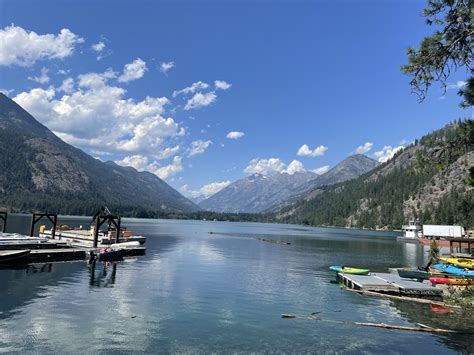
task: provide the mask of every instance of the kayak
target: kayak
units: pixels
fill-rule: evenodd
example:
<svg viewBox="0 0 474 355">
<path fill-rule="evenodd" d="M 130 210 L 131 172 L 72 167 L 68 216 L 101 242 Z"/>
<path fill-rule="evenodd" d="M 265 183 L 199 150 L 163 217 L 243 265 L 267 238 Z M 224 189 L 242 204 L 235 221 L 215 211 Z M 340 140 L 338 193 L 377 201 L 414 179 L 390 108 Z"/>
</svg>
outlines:
<svg viewBox="0 0 474 355">
<path fill-rule="evenodd" d="M 402 278 L 409 278 L 423 280 L 428 280 L 432 275 L 431 273 L 424 270 L 421 270 L 417 268 L 399 268 L 398 270 L 397 268 L 398 275 Z"/>
<path fill-rule="evenodd" d="M 474 277 L 474 270 L 466 268 L 464 268 L 449 264 L 437 264 L 432 267 L 435 269 L 446 273 L 451 274 L 462 276 L 469 276 Z"/>
<path fill-rule="evenodd" d="M 458 266 L 468 268 L 474 268 L 474 259 L 466 258 L 440 258 L 440 260 L 446 263 L 452 264 Z"/>
<path fill-rule="evenodd" d="M 335 266 L 330 266 L 329 269 L 336 272 L 343 273 L 359 275 L 368 275 L 370 271 L 371 270 L 366 269 L 362 269 L 349 267 Z"/>
<path fill-rule="evenodd" d="M 429 281 L 434 284 L 458 285 L 463 285 L 461 286 L 468 285 L 474 285 L 474 279 L 469 279 L 449 278 L 445 278 L 431 277 L 433 278 L 429 278 Z"/>
</svg>

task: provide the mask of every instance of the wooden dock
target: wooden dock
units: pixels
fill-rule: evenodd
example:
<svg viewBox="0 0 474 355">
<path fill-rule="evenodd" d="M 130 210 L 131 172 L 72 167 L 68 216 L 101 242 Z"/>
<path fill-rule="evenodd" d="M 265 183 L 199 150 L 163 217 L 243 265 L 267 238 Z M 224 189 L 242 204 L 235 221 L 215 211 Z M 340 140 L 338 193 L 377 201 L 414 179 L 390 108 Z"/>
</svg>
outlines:
<svg viewBox="0 0 474 355">
<path fill-rule="evenodd" d="M 425 283 L 409 279 L 402 278 L 395 274 L 389 273 L 371 273 L 368 275 L 354 275 L 342 273 L 338 273 L 338 277 L 344 284 L 346 286 L 352 289 L 400 295 L 406 296 L 429 297 L 438 297 L 442 295 L 442 290 L 433 286 L 429 283 Z"/>
</svg>

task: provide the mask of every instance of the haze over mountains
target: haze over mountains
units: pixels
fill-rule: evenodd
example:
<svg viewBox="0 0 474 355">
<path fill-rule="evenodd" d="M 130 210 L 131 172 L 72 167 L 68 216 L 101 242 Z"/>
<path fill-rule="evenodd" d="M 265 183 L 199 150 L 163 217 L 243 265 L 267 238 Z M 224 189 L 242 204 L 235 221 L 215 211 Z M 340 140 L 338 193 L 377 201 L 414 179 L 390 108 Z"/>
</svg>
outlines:
<svg viewBox="0 0 474 355">
<path fill-rule="evenodd" d="M 147 172 L 139 172 L 133 168 L 120 166 L 112 162 L 101 162 L 78 149 L 64 142 L 13 101 L 1 93 L 0 95 L 0 204 L 18 211 L 24 211 L 34 209 L 56 211 L 63 213 L 87 214 L 102 204 L 119 207 L 129 212 L 137 208 L 158 210 L 165 212 L 192 212 L 200 208 L 172 188 L 157 176 Z"/>
<path fill-rule="evenodd" d="M 205 200 L 200 202 L 199 206 L 205 210 L 217 212 L 242 213 L 253 213 L 268 212 L 295 201 L 318 186 L 333 184 L 348 180 L 353 179 L 375 168 L 380 163 L 363 155 L 358 154 L 350 156 L 324 174 L 318 175 L 310 171 L 298 172 L 291 174 L 285 172 L 268 175 L 254 174 L 248 177 L 238 180 Z"/>
</svg>

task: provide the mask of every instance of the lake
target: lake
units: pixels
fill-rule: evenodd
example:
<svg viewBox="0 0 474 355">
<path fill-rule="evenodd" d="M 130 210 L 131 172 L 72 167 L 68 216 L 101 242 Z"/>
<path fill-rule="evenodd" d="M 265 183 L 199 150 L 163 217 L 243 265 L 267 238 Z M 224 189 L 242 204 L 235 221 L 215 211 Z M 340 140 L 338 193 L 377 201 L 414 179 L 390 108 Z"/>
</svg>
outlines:
<svg viewBox="0 0 474 355">
<path fill-rule="evenodd" d="M 147 252 L 145 256 L 128 259 L 114 264 L 75 262 L 39 264 L 16 270 L 0 270 L 0 352 L 71 353 L 97 352 L 188 353 L 271 352 L 294 353 L 361 353 L 449 353 L 474 351 L 474 338 L 467 336 L 444 335 L 363 327 L 314 320 L 282 319 L 281 314 L 285 313 L 306 316 L 314 312 L 324 320 L 374 322 L 402 325 L 424 324 L 429 326 L 462 328 L 468 326 L 448 315 L 432 312 L 430 305 L 409 303 L 364 296 L 344 290 L 335 282 L 335 274 L 327 269 L 331 265 L 348 265 L 386 272 L 388 267 L 415 266 L 426 261 L 427 250 L 420 246 L 396 242 L 396 233 L 253 223 L 236 223 L 205 221 L 123 219 L 122 224 L 136 233 L 147 237 Z M 31 216 L 9 215 L 8 231 L 28 233 Z M 88 225 L 90 217 L 59 217 L 60 223 L 73 226 Z M 288 241 L 291 246 L 261 242 L 257 237 Z"/>
</svg>

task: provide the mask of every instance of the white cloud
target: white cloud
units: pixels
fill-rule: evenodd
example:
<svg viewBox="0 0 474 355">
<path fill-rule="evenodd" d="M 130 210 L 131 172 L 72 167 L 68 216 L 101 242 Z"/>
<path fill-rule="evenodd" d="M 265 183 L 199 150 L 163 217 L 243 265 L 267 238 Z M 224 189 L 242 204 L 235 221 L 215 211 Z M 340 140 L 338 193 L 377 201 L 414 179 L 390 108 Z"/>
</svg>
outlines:
<svg viewBox="0 0 474 355">
<path fill-rule="evenodd" d="M 93 50 L 99 53 L 103 51 L 104 50 L 106 46 L 104 42 L 100 41 L 99 42 L 94 44 L 91 46 L 92 50 Z"/>
<path fill-rule="evenodd" d="M 285 169 L 285 165 L 279 158 L 261 159 L 255 158 L 249 162 L 249 164 L 244 170 L 245 173 L 252 174 L 256 174 L 254 173 L 266 175 L 273 173 L 279 173 Z"/>
<path fill-rule="evenodd" d="M 458 81 L 454 84 L 451 84 L 447 85 L 447 89 L 461 89 L 468 83 L 465 81 Z"/>
<path fill-rule="evenodd" d="M 324 174 L 329 171 L 330 167 L 327 165 L 325 166 L 324 166 L 311 170 L 313 172 L 317 174 L 317 175 L 321 175 Z"/>
<path fill-rule="evenodd" d="M 111 55 L 112 53 L 112 51 L 111 50 L 106 48 L 106 44 L 102 41 L 99 41 L 99 42 L 92 45 L 91 48 L 93 51 L 97 53 L 97 55 L 96 59 L 100 61 L 101 60 Z"/>
<path fill-rule="evenodd" d="M 74 90 L 74 79 L 72 78 L 67 78 L 65 79 L 64 79 L 61 85 L 58 89 L 58 90 L 66 93 L 67 94 L 71 94 Z"/>
<path fill-rule="evenodd" d="M 317 147 L 313 150 L 311 150 L 307 144 L 304 144 L 298 149 L 297 154 L 299 156 L 307 156 L 311 157 L 322 156 L 328 149 L 329 148 L 322 145 L 321 145 Z"/>
<path fill-rule="evenodd" d="M 236 131 L 230 131 L 226 136 L 226 138 L 231 139 L 238 140 L 236 139 L 242 138 L 245 134 L 244 132 Z"/>
<path fill-rule="evenodd" d="M 0 93 L 5 94 L 3 95 L 8 96 L 10 93 L 14 92 L 14 89 L 10 89 L 0 88 Z"/>
<path fill-rule="evenodd" d="M 37 60 L 52 59 L 63 59 L 72 55 L 77 44 L 84 42 L 84 39 L 78 36 L 66 28 L 61 30 L 57 35 L 51 34 L 40 35 L 32 31 L 29 32 L 22 28 L 12 25 L 0 30 L 0 65 L 8 66 L 15 65 L 28 67 L 33 65 Z"/>
<path fill-rule="evenodd" d="M 184 108 L 184 110 L 196 109 L 207 106 L 211 104 L 216 101 L 217 96 L 215 95 L 214 91 L 210 91 L 212 92 L 204 93 L 204 94 L 200 92 L 196 93 L 192 98 L 188 100 Z"/>
<path fill-rule="evenodd" d="M 101 73 L 92 73 L 82 74 L 78 76 L 79 82 L 79 86 L 84 88 L 97 89 L 103 88 L 106 86 L 106 82 L 110 79 L 115 78 L 117 74 L 113 70 L 109 68 L 105 72 Z M 126 90 L 120 89 L 124 92 Z"/>
<path fill-rule="evenodd" d="M 200 154 L 204 153 L 204 152 L 212 143 L 212 141 L 210 140 L 205 141 L 201 140 L 196 140 L 191 143 L 191 148 L 189 149 L 188 156 L 189 157 Z"/>
<path fill-rule="evenodd" d="M 122 75 L 119 76 L 118 79 L 119 82 L 124 82 L 124 83 L 139 79 L 139 78 L 144 77 L 143 76 L 148 69 L 146 65 L 146 62 L 139 58 L 137 58 L 132 62 L 125 65 L 123 71 Z"/>
<path fill-rule="evenodd" d="M 134 168 L 139 171 L 142 171 L 155 172 L 158 168 L 157 164 L 153 162 L 150 163 L 148 158 L 146 156 L 140 155 L 131 155 L 133 156 L 128 156 L 124 158 L 121 160 L 116 161 L 116 163 L 122 166 L 129 166 Z"/>
<path fill-rule="evenodd" d="M 373 143 L 369 142 L 367 142 L 357 148 L 355 151 L 356 154 L 364 154 L 371 150 L 373 146 Z"/>
<path fill-rule="evenodd" d="M 379 162 L 383 163 L 389 160 L 398 152 L 404 148 L 405 147 L 401 145 L 396 147 L 388 146 L 384 146 L 382 150 L 380 151 L 374 152 L 374 156 L 377 158 Z"/>
<path fill-rule="evenodd" d="M 168 71 L 175 67 L 174 61 L 169 61 L 171 62 L 162 62 L 160 65 L 160 71 L 165 74 L 167 74 Z"/>
<path fill-rule="evenodd" d="M 225 82 L 227 81 L 219 80 L 215 80 L 214 83 L 216 89 L 226 90 L 230 88 L 232 85 L 232 84 Z"/>
<path fill-rule="evenodd" d="M 160 178 L 165 180 L 174 175 L 177 173 L 181 172 L 183 169 L 182 162 L 182 158 L 178 156 L 173 157 L 173 162 L 169 165 L 160 168 L 155 171 L 155 174 L 160 177 Z"/>
<path fill-rule="evenodd" d="M 199 90 L 207 89 L 209 86 L 207 83 L 200 81 L 194 83 L 190 86 L 178 91 L 174 91 L 172 95 L 174 97 L 175 97 L 181 94 L 187 95 L 188 94 L 192 94 Z"/>
<path fill-rule="evenodd" d="M 290 175 L 292 175 L 298 172 L 304 172 L 305 170 L 303 165 L 300 161 L 296 160 L 294 160 L 288 165 L 287 169 L 282 171 L 282 173 L 286 173 Z"/>
<path fill-rule="evenodd" d="M 36 82 L 40 84 L 45 84 L 49 83 L 50 79 L 50 78 L 48 75 L 49 70 L 47 68 L 43 67 L 41 70 L 41 75 L 37 77 L 28 77 L 28 79 Z"/>
<path fill-rule="evenodd" d="M 37 88 L 19 94 L 13 99 L 49 128 L 69 143 L 89 150 L 96 150 L 112 153 L 145 154 L 155 159 L 159 159 L 160 152 L 167 152 L 167 148 L 176 150 L 175 144 L 171 145 L 171 139 L 185 135 L 185 130 L 171 118 L 163 117 L 164 107 L 169 101 L 164 97 L 146 97 L 143 101 L 136 102 L 132 99 L 125 99 L 126 90 L 122 88 L 108 85 L 108 80 L 116 74 L 109 70 L 103 73 L 89 73 L 78 76 L 78 89 L 66 95 L 56 97 L 56 93 L 54 88 L 43 89 Z M 66 84 L 67 91 L 71 88 Z"/>
<path fill-rule="evenodd" d="M 180 150 L 181 149 L 179 145 L 172 147 L 168 147 L 163 150 L 159 151 L 159 153 L 155 155 L 155 159 L 158 160 L 165 159 L 170 157 L 178 153 Z"/>
<path fill-rule="evenodd" d="M 231 184 L 231 181 L 224 181 L 222 182 L 214 182 L 203 186 L 197 190 L 191 190 L 187 184 L 182 186 L 180 190 L 185 196 L 193 198 L 201 197 L 205 199 L 215 194 Z"/>
</svg>

